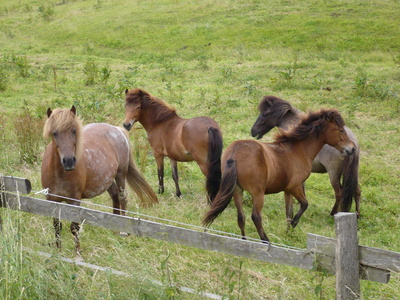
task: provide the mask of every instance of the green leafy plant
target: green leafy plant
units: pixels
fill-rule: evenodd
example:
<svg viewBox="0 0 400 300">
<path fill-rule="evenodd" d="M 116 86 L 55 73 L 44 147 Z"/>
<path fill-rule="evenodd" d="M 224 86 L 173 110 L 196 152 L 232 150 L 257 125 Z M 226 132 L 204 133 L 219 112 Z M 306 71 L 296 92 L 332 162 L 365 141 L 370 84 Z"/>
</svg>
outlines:
<svg viewBox="0 0 400 300">
<path fill-rule="evenodd" d="M 97 64 L 96 64 L 93 59 L 88 59 L 85 64 L 83 70 L 84 73 L 86 77 L 85 78 L 85 85 L 89 86 L 95 84 L 99 74 L 98 75 L 99 71 Z"/>
</svg>

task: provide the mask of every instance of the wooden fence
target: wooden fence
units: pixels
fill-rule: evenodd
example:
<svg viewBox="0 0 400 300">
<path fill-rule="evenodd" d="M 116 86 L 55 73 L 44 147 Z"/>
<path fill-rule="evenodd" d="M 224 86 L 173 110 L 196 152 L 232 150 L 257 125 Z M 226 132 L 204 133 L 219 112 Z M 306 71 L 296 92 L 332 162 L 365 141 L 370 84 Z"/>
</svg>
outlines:
<svg viewBox="0 0 400 300">
<path fill-rule="evenodd" d="M 339 213 L 334 216 L 335 222 L 336 239 L 329 238 L 313 234 L 307 234 L 307 249 L 295 249 L 219 235 L 203 231 L 198 231 L 154 222 L 135 217 L 123 216 L 82 207 L 53 202 L 22 195 L 30 193 L 31 187 L 29 180 L 21 178 L 3 176 L 0 181 L 2 188 L 0 206 L 12 209 L 73 222 L 84 222 L 89 225 L 100 227 L 119 232 L 124 232 L 139 236 L 157 239 L 206 250 L 215 251 L 262 261 L 292 266 L 308 270 L 323 271 L 328 274 L 336 274 L 336 293 L 337 299 L 360 299 L 360 279 L 368 280 L 383 283 L 388 283 L 390 278 L 390 272 L 400 272 L 400 253 L 381 249 L 362 246 L 358 245 L 357 230 L 357 221 L 355 213 Z"/>
</svg>

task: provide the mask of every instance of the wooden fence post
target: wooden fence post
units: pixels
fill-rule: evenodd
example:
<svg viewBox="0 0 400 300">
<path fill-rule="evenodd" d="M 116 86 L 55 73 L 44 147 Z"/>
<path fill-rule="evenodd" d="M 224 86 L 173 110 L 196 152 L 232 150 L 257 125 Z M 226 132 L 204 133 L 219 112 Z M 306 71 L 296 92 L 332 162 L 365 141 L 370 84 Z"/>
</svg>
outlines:
<svg viewBox="0 0 400 300">
<path fill-rule="evenodd" d="M 341 300 L 356 299 L 360 299 L 360 287 L 359 264 L 358 244 L 357 225 L 357 218 L 355 213 L 337 213 L 334 217 L 335 224 L 336 240 L 335 258 L 336 266 L 336 299 Z"/>
</svg>

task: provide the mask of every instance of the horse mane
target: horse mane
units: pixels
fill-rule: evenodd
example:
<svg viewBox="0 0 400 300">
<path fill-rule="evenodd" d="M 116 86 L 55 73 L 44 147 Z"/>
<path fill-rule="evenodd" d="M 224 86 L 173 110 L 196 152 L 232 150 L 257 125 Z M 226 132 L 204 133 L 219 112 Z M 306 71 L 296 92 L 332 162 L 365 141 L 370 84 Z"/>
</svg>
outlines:
<svg viewBox="0 0 400 300">
<path fill-rule="evenodd" d="M 76 157 L 81 153 L 82 145 L 82 138 L 81 140 L 83 124 L 81 119 L 77 116 L 69 109 L 63 109 L 57 108 L 52 111 L 50 115 L 47 119 L 44 126 L 43 131 L 43 137 L 47 139 L 48 138 L 52 137 L 54 132 L 59 132 L 76 129 Z"/>
<path fill-rule="evenodd" d="M 126 102 L 129 103 L 140 101 L 143 109 L 149 108 L 153 113 L 152 122 L 161 122 L 165 120 L 169 119 L 174 116 L 177 116 L 176 109 L 171 106 L 164 101 L 152 95 L 144 90 L 138 88 L 129 91 L 126 95 Z"/>
<path fill-rule="evenodd" d="M 284 131 L 280 133 L 275 136 L 275 143 L 283 143 L 302 140 L 312 135 L 319 136 L 326 126 L 328 122 L 335 121 L 339 126 L 344 126 L 344 121 L 338 110 L 334 109 L 321 109 L 321 110 L 309 113 L 303 116 L 299 124 L 294 126 L 288 131 Z"/>
<path fill-rule="evenodd" d="M 261 114 L 265 111 L 269 108 L 270 108 L 270 112 L 269 112 L 272 118 L 279 120 L 284 117 L 287 112 L 296 110 L 290 105 L 290 103 L 282 99 L 275 96 L 269 95 L 263 97 L 263 98 L 259 104 L 258 108 Z"/>
</svg>

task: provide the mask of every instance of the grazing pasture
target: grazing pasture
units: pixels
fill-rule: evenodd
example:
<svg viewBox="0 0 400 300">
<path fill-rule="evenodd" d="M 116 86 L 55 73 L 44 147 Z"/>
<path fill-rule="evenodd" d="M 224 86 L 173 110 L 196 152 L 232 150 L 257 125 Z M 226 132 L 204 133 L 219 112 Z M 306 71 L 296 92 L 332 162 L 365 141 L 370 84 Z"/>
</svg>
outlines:
<svg viewBox="0 0 400 300">
<path fill-rule="evenodd" d="M 102 122 L 120 126 L 124 120 L 124 89 L 142 88 L 164 100 L 186 118 L 202 115 L 211 117 L 220 125 L 224 138 L 224 149 L 236 139 L 251 139 L 250 130 L 259 113 L 257 106 L 264 95 L 273 95 L 285 99 L 301 111 L 336 108 L 357 137 L 360 147 L 359 182 L 362 190 L 361 217 L 358 221 L 360 244 L 400 252 L 399 228 L 400 144 L 400 41 L 398 37 L 400 4 L 396 1 L 280 1 L 159 1 L 18 1 L 4 0 L 0 6 L 0 173 L 31 179 L 33 191 L 41 190 L 40 166 L 46 142 L 41 135 L 48 107 L 76 108 L 84 123 Z M 57 259 L 59 252 L 47 244 L 54 241 L 54 231 L 50 219 L 1 209 L 3 222 L 0 237 L 0 289 L 2 298 L 109 299 L 163 299 L 168 298 L 193 299 L 193 295 L 178 292 L 173 285 L 180 285 L 233 298 L 291 299 L 303 294 L 306 299 L 334 299 L 335 280 L 332 276 L 208 252 L 144 238 L 121 237 L 116 233 L 85 225 L 80 235 L 83 257 L 86 262 L 116 269 L 134 275 L 135 280 L 73 266 Z M 307 232 L 334 237 L 333 219 L 329 214 L 335 197 L 327 175 L 312 174 L 305 185 L 309 205 L 298 226 L 288 232 L 285 219 L 285 205 L 282 194 L 270 195 L 263 211 L 265 233 L 273 242 L 305 248 Z M 160 218 L 201 226 L 202 217 L 209 207 L 205 200 L 204 177 L 196 163 L 178 164 L 182 197 L 177 198 L 170 168 L 165 168 L 165 193 L 159 196 L 159 205 L 143 209 L 134 194 L 129 192 L 127 209 Z M 135 161 L 150 186 L 158 187 L 156 163 L 144 129 L 137 125 L 130 133 Z M 396 299 L 400 291 L 400 275 L 394 272 L 388 285 L 361 281 L 364 299 Z M 236 208 L 231 204 L 210 228 L 230 232 L 237 232 Z M 61 255 L 73 258 L 76 252 L 68 229 L 60 232 L 64 243 Z M 245 215 L 251 215 L 251 197 L 244 193 Z M 259 238 L 251 222 L 246 223 L 246 236 Z M 23 249 L 53 253 L 52 258 L 44 259 Z M 106 194 L 95 198 L 91 202 L 111 206 Z M 272 142 L 275 129 L 263 137 L 263 141 Z M 151 280 L 160 280 L 165 287 L 154 286 Z"/>
</svg>

